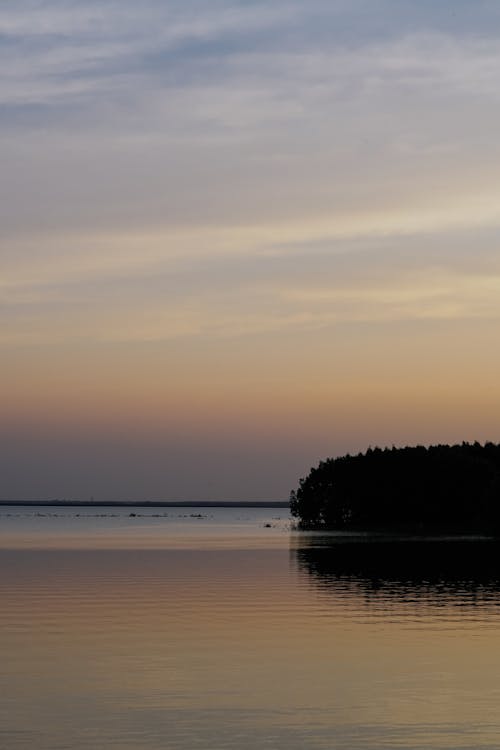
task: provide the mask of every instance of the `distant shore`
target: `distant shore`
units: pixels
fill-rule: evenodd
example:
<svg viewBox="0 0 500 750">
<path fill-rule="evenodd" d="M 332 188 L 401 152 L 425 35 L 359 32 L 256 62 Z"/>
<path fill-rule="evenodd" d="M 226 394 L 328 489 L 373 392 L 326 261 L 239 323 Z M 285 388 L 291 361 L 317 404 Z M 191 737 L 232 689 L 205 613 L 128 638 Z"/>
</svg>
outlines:
<svg viewBox="0 0 500 750">
<path fill-rule="evenodd" d="M 49 506 L 56 507 L 129 507 L 154 508 L 219 508 L 289 508 L 289 501 L 244 501 L 240 502 L 232 501 L 83 501 L 61 500 L 38 500 L 16 501 L 0 500 L 0 507 L 10 506 L 23 507 L 45 507 Z"/>
</svg>

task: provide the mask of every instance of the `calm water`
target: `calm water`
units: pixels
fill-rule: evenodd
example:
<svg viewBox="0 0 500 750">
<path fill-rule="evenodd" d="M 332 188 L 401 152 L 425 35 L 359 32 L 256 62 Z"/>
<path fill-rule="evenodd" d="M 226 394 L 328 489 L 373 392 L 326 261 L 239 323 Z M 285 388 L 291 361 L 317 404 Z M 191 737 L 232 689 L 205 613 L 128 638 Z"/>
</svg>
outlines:
<svg viewBox="0 0 500 750">
<path fill-rule="evenodd" d="M 388 541 L 292 532 L 283 510 L 186 509 L 148 510 L 4 509 L 0 509 L 0 695 L 0 747 L 9 750 L 128 750 L 315 749 L 498 748 L 500 744 L 500 557 L 496 544 L 483 541 Z"/>
</svg>

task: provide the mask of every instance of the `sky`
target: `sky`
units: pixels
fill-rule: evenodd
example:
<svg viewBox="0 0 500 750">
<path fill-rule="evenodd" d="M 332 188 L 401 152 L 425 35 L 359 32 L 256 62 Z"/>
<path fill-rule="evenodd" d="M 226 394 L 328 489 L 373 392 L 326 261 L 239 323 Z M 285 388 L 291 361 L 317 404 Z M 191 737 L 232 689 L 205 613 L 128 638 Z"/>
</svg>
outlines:
<svg viewBox="0 0 500 750">
<path fill-rule="evenodd" d="M 0 499 L 191 500 L 283 500 L 318 460 L 373 447 L 500 439 L 500 138 L 500 4 L 494 0 L 285 0 L 142 0 L 20 0 L 0 8 L 0 382 Z"/>
</svg>

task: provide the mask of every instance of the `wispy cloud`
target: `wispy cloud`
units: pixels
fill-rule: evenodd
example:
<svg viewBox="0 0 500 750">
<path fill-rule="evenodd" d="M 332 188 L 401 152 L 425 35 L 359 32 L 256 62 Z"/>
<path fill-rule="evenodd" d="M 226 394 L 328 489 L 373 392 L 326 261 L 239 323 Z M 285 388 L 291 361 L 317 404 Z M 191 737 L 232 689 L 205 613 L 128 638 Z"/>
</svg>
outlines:
<svg viewBox="0 0 500 750">
<path fill-rule="evenodd" d="M 186 243 L 169 258 L 151 255 L 146 263 L 137 245 L 129 245 L 128 260 L 125 251 L 117 258 L 95 255 L 90 266 L 63 264 L 57 269 L 57 258 L 65 255 L 56 252 L 52 269 L 31 268 L 31 276 L 20 266 L 0 287 L 5 325 L 2 339 L 4 344 L 35 343 L 56 344 L 78 340 L 90 342 L 144 342 L 204 338 L 212 339 L 258 335 L 272 338 L 283 331 L 302 333 L 355 322 L 389 323 L 415 320 L 500 319 L 500 257 L 498 253 L 498 230 L 449 235 L 431 234 L 423 235 L 324 239 L 314 244 L 298 245 L 289 252 L 276 251 L 270 243 L 265 249 L 248 236 L 246 246 L 235 253 L 231 243 L 238 235 L 226 237 L 227 246 L 218 253 L 201 251 L 190 255 L 203 236 L 184 237 Z M 218 245 L 213 233 L 207 242 L 210 249 Z"/>
<path fill-rule="evenodd" d="M 127 393 L 135 394 L 137 416 L 153 370 L 159 386 L 149 398 L 148 414 L 156 415 L 168 383 L 177 384 L 196 429 L 199 409 L 213 416 L 208 392 L 198 390 L 198 381 L 211 382 L 229 414 L 252 393 L 264 412 L 289 383 L 283 414 L 300 401 L 302 414 L 314 413 L 314 428 L 331 435 L 322 403 L 335 390 L 349 393 L 342 430 L 364 423 L 355 404 L 369 405 L 373 377 L 389 404 L 395 377 L 410 383 L 400 403 L 420 388 L 419 374 L 427 371 L 428 393 L 440 402 L 431 360 L 440 356 L 440 393 L 466 370 L 454 393 L 462 394 L 486 372 L 493 389 L 500 300 L 500 231 L 498 178 L 500 103 L 500 5 L 494 1 L 367 0 L 171 0 L 25 0 L 3 4 L 0 14 L 0 267 L 0 345 L 10 370 L 5 385 L 15 394 L 9 414 L 54 413 L 61 392 L 67 405 L 74 402 L 75 383 L 97 401 L 93 411 L 105 422 L 109 400 L 120 413 L 128 399 L 114 396 L 116 383 L 130 371 Z M 58 363 L 66 352 L 75 355 L 72 374 Z M 95 376 L 92 363 L 104 357 L 107 363 Z M 41 368 L 46 374 L 42 385 L 31 376 Z M 333 338 L 342 358 L 324 344 Z M 262 419 L 263 446 L 270 422 Z"/>
<path fill-rule="evenodd" d="M 114 90 L 128 87 L 131 96 L 139 77 L 163 84 L 177 80 L 174 70 L 183 68 L 190 59 L 225 58 L 225 40 L 232 39 L 233 52 L 237 51 L 233 36 L 254 34 L 281 26 L 284 15 L 289 19 L 296 11 L 291 4 L 282 4 L 274 8 L 262 3 L 240 6 L 225 2 L 211 6 L 201 2 L 180 5 L 150 2 L 140 7 L 129 2 L 81 3 L 29 3 L 27 8 L 7 9 L 0 20 L 0 33 L 5 41 L 2 46 L 3 80 L 2 99 L 4 103 L 42 103 L 65 97 L 71 105 L 71 93 L 94 90 L 97 95 L 104 89 Z"/>
<path fill-rule="evenodd" d="M 251 225 L 321 222 L 327 214 L 338 227 L 358 219 L 359 231 L 392 231 L 401 218 L 410 232 L 426 225 L 491 222 L 497 200 L 495 163 L 500 102 L 497 83 L 500 67 L 494 24 L 471 30 L 466 24 L 446 27 L 443 13 L 436 28 L 429 28 L 430 10 L 418 12 L 415 32 L 401 13 L 386 14 L 395 4 L 381 1 L 360 27 L 357 4 L 313 2 L 306 7 L 298 2 L 258 3 L 150 3 L 143 8 L 129 2 L 34 2 L 8 8 L 2 15 L 3 43 L 0 48 L 2 120 L 2 189 L 0 215 L 3 232 L 46 231 L 55 227 L 66 235 L 103 226 L 114 232 L 125 226 L 132 232 L 167 225 Z M 386 20 L 382 28 L 375 19 L 381 12 Z"/>
</svg>

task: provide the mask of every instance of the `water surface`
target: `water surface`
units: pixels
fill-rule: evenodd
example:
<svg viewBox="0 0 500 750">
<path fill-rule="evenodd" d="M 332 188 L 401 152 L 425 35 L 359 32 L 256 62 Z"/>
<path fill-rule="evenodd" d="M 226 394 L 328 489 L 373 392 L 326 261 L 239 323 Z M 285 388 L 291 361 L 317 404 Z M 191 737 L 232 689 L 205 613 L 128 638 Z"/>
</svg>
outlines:
<svg viewBox="0 0 500 750">
<path fill-rule="evenodd" d="M 274 748 L 278 750 L 381 748 L 498 748 L 500 744 L 500 567 L 495 544 L 479 540 L 413 542 L 355 539 L 339 535 L 302 534 L 292 531 L 283 510 L 228 509 L 108 510 L 0 509 L 0 591 L 1 599 L 0 746 L 11 750 L 102 749 L 168 750 Z"/>
</svg>

